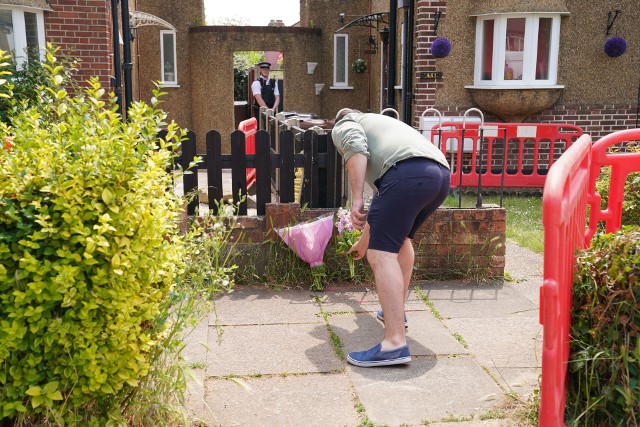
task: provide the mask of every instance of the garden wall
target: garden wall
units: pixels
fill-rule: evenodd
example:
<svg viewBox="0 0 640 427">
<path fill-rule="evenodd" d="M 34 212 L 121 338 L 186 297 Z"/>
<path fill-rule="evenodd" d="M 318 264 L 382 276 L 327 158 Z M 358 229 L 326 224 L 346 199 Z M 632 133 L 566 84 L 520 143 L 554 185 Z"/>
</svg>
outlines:
<svg viewBox="0 0 640 427">
<path fill-rule="evenodd" d="M 461 209 L 439 208 L 419 230 L 414 241 L 416 256 L 415 279 L 437 278 L 441 279 L 460 278 L 503 277 L 505 261 L 506 219 L 505 209 L 494 205 L 489 205 L 479 209 Z M 266 204 L 266 216 L 236 217 L 239 226 L 232 235 L 233 240 L 240 240 L 245 243 L 260 243 L 266 240 L 274 240 L 278 238 L 272 228 L 281 227 L 318 217 L 325 214 L 335 212 L 335 209 L 301 209 L 298 203 L 282 204 Z"/>
</svg>

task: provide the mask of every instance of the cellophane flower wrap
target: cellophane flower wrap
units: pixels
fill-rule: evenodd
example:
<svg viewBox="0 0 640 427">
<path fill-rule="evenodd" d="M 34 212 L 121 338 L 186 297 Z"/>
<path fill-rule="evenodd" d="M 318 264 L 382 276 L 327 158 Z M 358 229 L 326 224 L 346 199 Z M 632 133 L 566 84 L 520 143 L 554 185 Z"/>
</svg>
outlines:
<svg viewBox="0 0 640 427">
<path fill-rule="evenodd" d="M 347 253 L 358 240 L 362 232 L 355 229 L 351 221 L 350 215 L 350 211 L 346 209 L 340 208 L 337 214 L 337 220 L 335 224 L 338 231 L 338 234 L 336 238 L 336 253 L 341 254 L 346 254 L 349 268 L 350 278 L 355 277 L 355 259 L 356 253 L 347 254 Z"/>
<path fill-rule="evenodd" d="M 291 249 L 304 261 L 310 264 L 313 281 L 310 290 L 317 291 L 324 289 L 324 282 L 326 275 L 325 267 L 323 263 L 323 256 L 327 245 L 332 235 L 333 214 L 320 217 L 315 220 L 275 230 L 287 245 Z"/>
</svg>

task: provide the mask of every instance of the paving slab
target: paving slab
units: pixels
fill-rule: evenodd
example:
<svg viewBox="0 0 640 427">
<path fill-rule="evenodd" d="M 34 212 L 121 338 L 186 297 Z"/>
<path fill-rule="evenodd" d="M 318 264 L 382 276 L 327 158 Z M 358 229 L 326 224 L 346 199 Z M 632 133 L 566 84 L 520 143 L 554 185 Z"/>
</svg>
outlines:
<svg viewBox="0 0 640 427">
<path fill-rule="evenodd" d="M 207 392 L 206 400 L 215 415 L 214 425 L 227 426 L 295 427 L 306 426 L 312 427 L 343 426 L 353 427 L 360 424 L 349 379 L 343 372 L 338 374 L 320 374 L 263 378 L 250 378 L 242 380 L 243 386 L 226 379 L 209 379 L 206 383 Z"/>
<path fill-rule="evenodd" d="M 211 409 L 205 401 L 205 368 L 193 369 L 193 377 L 188 381 L 185 396 L 185 400 L 189 415 L 196 420 L 206 423 L 210 425 L 214 415 Z"/>
<path fill-rule="evenodd" d="M 397 426 L 404 425 L 424 425 L 425 421 L 438 421 L 448 417 L 472 416 L 485 412 L 501 401 L 503 392 L 472 358 L 468 356 L 452 357 L 415 357 L 410 364 L 370 369 L 347 366 L 347 372 L 370 421 L 377 425 Z"/>
<path fill-rule="evenodd" d="M 531 278 L 543 275 L 543 255 L 532 251 L 530 249 L 519 246 L 516 242 L 508 239 L 506 242 L 505 267 L 505 272 L 507 272 L 515 279 L 522 279 Z"/>
<path fill-rule="evenodd" d="M 429 427 L 513 427 L 514 425 L 512 420 L 494 419 L 487 420 L 477 420 L 457 422 L 449 422 L 451 421 L 441 422 L 429 423 Z"/>
<path fill-rule="evenodd" d="M 217 334 L 213 327 L 209 328 L 207 376 L 226 376 L 232 374 L 236 376 L 260 374 L 288 374 L 318 372 L 332 372 L 343 369 L 345 363 L 338 359 L 330 343 L 330 336 L 325 324 L 295 324 L 244 326 L 225 326 L 221 340 L 218 340 Z"/>
<path fill-rule="evenodd" d="M 194 329 L 189 332 L 183 340 L 185 347 L 181 353 L 188 363 L 207 363 L 207 358 L 209 329 L 208 318 L 203 318 Z"/>
<path fill-rule="evenodd" d="M 486 367 L 494 378 L 503 388 L 507 393 L 516 393 L 521 399 L 526 401 L 533 395 L 533 391 L 540 388 L 540 379 L 541 369 L 538 367 L 523 368 L 497 367 Z"/>
<path fill-rule="evenodd" d="M 429 312 L 411 312 L 407 314 L 410 324 L 407 334 L 407 340 L 412 356 L 424 356 L 462 354 L 468 354 L 463 346 L 456 340 L 445 326 Z M 345 354 L 354 351 L 365 350 L 377 344 L 383 339 L 384 327 L 382 323 L 378 321 L 373 313 L 359 313 L 357 314 L 343 314 L 330 316 L 329 323 L 334 333 L 340 338 Z"/>
<path fill-rule="evenodd" d="M 506 254 L 505 259 L 505 271 L 516 281 L 511 283 L 515 289 L 537 306 L 539 306 L 540 297 L 539 296 L 539 289 L 543 282 L 543 255 L 522 247 L 513 241 L 507 240 Z"/>
<path fill-rule="evenodd" d="M 446 318 L 484 318 L 510 316 L 517 317 L 539 317 L 538 307 L 509 284 L 473 284 L 457 285 L 449 283 L 430 283 L 419 285 L 425 295 L 433 304 L 439 313 Z"/>
<path fill-rule="evenodd" d="M 496 317 L 494 318 L 463 318 L 449 319 L 445 321 L 450 330 L 459 333 L 468 345 L 468 350 L 478 361 L 482 365 L 488 368 L 495 367 L 512 367 L 525 368 L 540 367 L 541 361 L 542 337 L 542 328 L 538 323 L 537 318 L 525 317 Z"/>
<path fill-rule="evenodd" d="M 380 304 L 377 293 L 374 288 L 365 288 L 361 289 L 333 291 L 324 294 L 320 296 L 320 301 L 323 311 L 329 313 L 341 313 L 348 312 L 357 313 L 370 312 L 375 314 L 380 307 Z M 406 311 L 427 311 L 429 309 L 415 291 L 410 288 L 405 305 Z"/>
<path fill-rule="evenodd" d="M 218 298 L 216 302 L 216 310 L 211 312 L 209 319 L 209 325 L 258 325 L 308 323 L 324 323 L 323 317 L 319 316 L 320 307 L 313 299 L 314 294 L 308 291 L 296 290 L 277 291 L 264 287 L 236 287 L 233 291 Z"/>
</svg>

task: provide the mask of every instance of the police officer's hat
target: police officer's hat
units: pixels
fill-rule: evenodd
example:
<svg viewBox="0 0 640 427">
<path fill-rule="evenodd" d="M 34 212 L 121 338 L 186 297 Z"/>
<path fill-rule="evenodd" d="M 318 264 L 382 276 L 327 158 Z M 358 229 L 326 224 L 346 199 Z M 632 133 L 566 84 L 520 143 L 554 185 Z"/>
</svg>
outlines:
<svg viewBox="0 0 640 427">
<path fill-rule="evenodd" d="M 270 69 L 271 67 L 271 63 L 267 62 L 261 62 L 257 64 L 259 68 Z"/>
</svg>

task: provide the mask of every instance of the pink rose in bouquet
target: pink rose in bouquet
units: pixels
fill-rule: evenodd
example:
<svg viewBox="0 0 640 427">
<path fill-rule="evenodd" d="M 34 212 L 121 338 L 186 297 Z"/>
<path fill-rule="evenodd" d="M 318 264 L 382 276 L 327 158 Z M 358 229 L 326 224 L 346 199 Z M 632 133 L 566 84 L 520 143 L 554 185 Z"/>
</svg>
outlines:
<svg viewBox="0 0 640 427">
<path fill-rule="evenodd" d="M 354 259 L 355 253 L 348 254 L 347 253 L 358 240 L 362 232 L 355 229 L 351 221 L 349 210 L 340 208 L 337 214 L 337 220 L 335 224 L 338 231 L 336 246 L 336 253 L 340 254 L 347 254 L 347 262 L 349 266 L 350 278 L 355 277 L 355 261 Z"/>
</svg>

